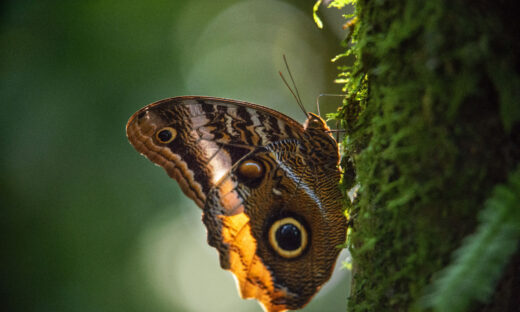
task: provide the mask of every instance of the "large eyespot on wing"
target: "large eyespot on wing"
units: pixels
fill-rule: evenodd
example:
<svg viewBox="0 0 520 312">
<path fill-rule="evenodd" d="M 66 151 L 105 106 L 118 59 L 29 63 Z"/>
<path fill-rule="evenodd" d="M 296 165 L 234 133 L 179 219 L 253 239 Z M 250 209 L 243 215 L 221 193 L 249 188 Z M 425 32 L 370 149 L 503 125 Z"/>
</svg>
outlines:
<svg viewBox="0 0 520 312">
<path fill-rule="evenodd" d="M 341 210 L 341 195 L 337 186 L 340 172 L 327 172 L 316 181 L 309 177 L 307 168 L 299 166 L 300 160 L 296 161 L 293 153 L 286 153 L 294 150 L 292 146 L 284 145 L 282 150 L 273 151 L 266 149 L 262 152 L 252 153 L 236 164 L 229 175 L 210 192 L 204 210 L 203 221 L 208 231 L 208 243 L 219 251 L 221 267 L 235 274 L 241 297 L 257 299 L 267 311 L 280 311 L 302 308 L 329 278 L 340 250 L 335 247 L 345 241 L 346 221 Z M 338 190 L 328 195 L 318 194 L 321 190 L 316 184 L 318 180 L 327 189 Z M 286 166 L 280 166 L 277 159 L 283 155 Z"/>
<path fill-rule="evenodd" d="M 245 299 L 257 299 L 266 312 L 287 311 L 291 306 L 286 303 L 288 297 L 298 297 L 298 295 L 277 286 L 269 269 L 264 263 L 257 253 L 258 241 L 252 234 L 252 219 L 245 211 L 232 215 L 219 214 L 218 210 L 227 210 L 221 206 L 218 189 L 213 189 L 209 194 L 203 216 L 203 221 L 208 230 L 208 243 L 217 249 L 219 254 L 221 267 L 232 272 L 236 279 L 240 296 Z M 209 205 L 216 209 L 208 209 Z"/>
<path fill-rule="evenodd" d="M 273 167 L 271 163 L 267 161 L 264 154 L 256 152 L 249 155 L 237 163 L 226 177 L 222 179 L 217 186 L 210 191 L 203 212 L 203 221 L 208 231 L 208 243 L 217 249 L 219 254 L 221 267 L 232 272 L 236 278 L 238 288 L 241 298 L 256 298 L 264 307 L 265 311 L 285 311 L 289 308 L 283 303 L 272 303 L 277 298 L 283 298 L 296 294 L 290 294 L 283 290 L 276 288 L 271 273 L 257 253 L 258 240 L 252 234 L 252 229 L 257 221 L 254 216 L 247 213 L 248 192 L 253 189 L 262 189 L 265 184 L 272 180 Z"/>
<path fill-rule="evenodd" d="M 310 234 L 309 227 L 303 222 L 292 216 L 288 216 L 284 217 L 278 218 L 270 223 L 268 231 L 268 240 L 274 252 L 284 258 L 291 259 L 301 256 L 307 250 Z"/>
<path fill-rule="evenodd" d="M 236 278 L 240 296 L 246 299 L 250 298 L 258 300 L 266 311 L 282 311 L 299 309 L 306 305 L 319 289 L 329 278 L 340 250 L 336 246 L 344 242 L 346 229 L 344 219 L 341 212 L 335 216 L 316 216 L 317 212 L 306 216 L 311 222 L 308 226 L 299 214 L 315 208 L 306 203 L 294 200 L 287 205 L 270 197 L 255 195 L 242 201 L 240 212 L 232 215 L 224 214 L 228 210 L 223 204 L 220 191 L 215 188 L 209 194 L 202 219 L 208 230 L 208 243 L 218 250 L 221 267 L 232 272 Z M 289 194 L 282 190 L 282 196 L 289 199 Z M 277 216 L 273 219 L 270 214 Z"/>
<path fill-rule="evenodd" d="M 136 112 L 127 123 L 127 136 L 132 145 L 142 154 L 155 163 L 163 167 L 170 176 L 178 181 L 184 193 L 195 201 L 199 207 L 203 207 L 207 194 L 229 171 L 234 164 L 257 147 L 288 138 L 299 138 L 303 130 L 302 126 L 290 118 L 275 111 L 258 105 L 237 101 L 206 97 L 178 97 L 155 102 Z"/>
</svg>

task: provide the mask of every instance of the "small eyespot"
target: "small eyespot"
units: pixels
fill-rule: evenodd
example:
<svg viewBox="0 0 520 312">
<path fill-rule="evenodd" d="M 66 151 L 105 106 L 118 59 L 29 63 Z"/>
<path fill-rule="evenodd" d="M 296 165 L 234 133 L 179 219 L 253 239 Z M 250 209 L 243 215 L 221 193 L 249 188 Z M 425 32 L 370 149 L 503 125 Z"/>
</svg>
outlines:
<svg viewBox="0 0 520 312">
<path fill-rule="evenodd" d="M 236 168 L 235 172 L 238 179 L 242 184 L 250 188 L 256 188 L 260 186 L 262 182 L 266 172 L 264 163 L 260 160 L 254 159 L 249 158 L 240 162 Z"/>
<path fill-rule="evenodd" d="M 248 159 L 248 160 L 243 161 L 239 166 L 238 170 L 242 176 L 243 176 L 250 179 L 255 179 L 259 178 L 263 175 L 264 171 L 263 167 L 260 162 L 257 161 L 252 159 Z"/>
<path fill-rule="evenodd" d="M 156 139 L 161 143 L 165 144 L 169 143 L 174 140 L 177 135 L 177 131 L 174 129 L 170 127 L 164 127 L 156 133 Z"/>
<path fill-rule="evenodd" d="M 291 217 L 285 217 L 274 222 L 270 227 L 268 237 L 272 248 L 281 256 L 288 259 L 300 256 L 306 248 L 308 243 L 308 232 L 301 222 Z"/>
</svg>

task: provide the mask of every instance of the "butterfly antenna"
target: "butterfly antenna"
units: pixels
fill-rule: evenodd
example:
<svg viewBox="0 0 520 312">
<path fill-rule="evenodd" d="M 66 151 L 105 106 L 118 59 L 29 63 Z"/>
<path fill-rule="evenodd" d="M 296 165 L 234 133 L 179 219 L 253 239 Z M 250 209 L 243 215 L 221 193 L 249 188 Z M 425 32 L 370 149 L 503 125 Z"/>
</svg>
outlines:
<svg viewBox="0 0 520 312">
<path fill-rule="evenodd" d="M 320 112 L 320 108 L 319 101 L 322 96 L 331 96 L 342 97 L 346 97 L 346 95 L 344 94 L 330 94 L 322 93 L 324 94 L 319 94 L 317 98 L 316 103 L 317 108 L 318 116 L 321 116 Z"/>
<path fill-rule="evenodd" d="M 283 57 L 286 68 L 291 80 L 292 84 L 294 88 L 295 92 L 294 92 L 281 72 L 279 72 L 280 75 L 285 84 L 288 88 L 292 94 L 298 104 L 306 116 L 307 118 L 308 114 L 303 105 L 302 101 L 295 83 L 286 58 L 285 54 L 284 53 Z"/>
<path fill-rule="evenodd" d="M 296 94 L 298 98 L 299 102 L 302 106 L 303 108 L 303 103 L 300 96 L 296 85 L 289 67 L 285 54 L 283 56 L 284 62 L 286 66 L 287 72 L 288 72 L 291 79 L 291 81 L 293 85 L 296 92 Z"/>
</svg>

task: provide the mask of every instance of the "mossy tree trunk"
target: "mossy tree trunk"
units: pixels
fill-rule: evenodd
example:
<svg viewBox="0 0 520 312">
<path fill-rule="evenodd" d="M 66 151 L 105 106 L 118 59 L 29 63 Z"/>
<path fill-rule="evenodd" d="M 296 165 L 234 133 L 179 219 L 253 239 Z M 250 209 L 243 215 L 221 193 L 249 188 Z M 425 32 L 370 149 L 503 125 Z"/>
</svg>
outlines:
<svg viewBox="0 0 520 312">
<path fill-rule="evenodd" d="M 353 286 L 349 302 L 349 311 L 406 311 L 410 310 L 465 311 L 518 311 L 520 304 L 520 258 L 518 250 L 520 234 L 520 151 L 520 31 L 514 1 L 463 1 L 431 0 L 379 1 L 359 0 L 356 5 L 357 20 L 351 28 L 353 32 L 351 52 L 356 56 L 356 64 L 342 75 L 347 78 L 346 89 L 349 95 L 339 116 L 347 130 L 344 167 L 353 167 L 356 173 L 354 179 L 344 178 L 345 189 L 359 184 L 358 196 L 350 211 L 353 227 L 349 237 L 354 264 Z"/>
</svg>

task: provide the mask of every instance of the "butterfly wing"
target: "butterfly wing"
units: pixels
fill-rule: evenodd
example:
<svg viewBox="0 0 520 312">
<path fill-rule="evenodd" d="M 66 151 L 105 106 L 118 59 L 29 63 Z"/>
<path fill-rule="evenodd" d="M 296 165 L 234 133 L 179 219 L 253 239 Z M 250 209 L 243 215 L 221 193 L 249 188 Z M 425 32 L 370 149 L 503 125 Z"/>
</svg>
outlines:
<svg viewBox="0 0 520 312">
<path fill-rule="evenodd" d="M 203 221 L 208 229 L 208 243 L 219 250 L 221 266 L 233 272 L 237 279 L 240 293 L 243 298 L 255 298 L 261 302 L 266 311 L 282 311 L 302 308 L 330 277 L 335 262 L 340 250 L 337 246 L 345 242 L 346 236 L 346 220 L 342 212 L 341 194 L 337 186 L 339 179 L 339 171 L 334 168 L 327 169 L 298 154 L 298 142 L 288 142 L 284 144 L 270 144 L 264 149 L 253 152 L 243 162 L 253 159 L 261 163 L 266 168 L 265 175 L 259 178 L 251 179 L 240 174 L 240 165 L 234 166 L 220 187 L 212 189 L 208 197 L 204 212 Z M 281 254 L 278 247 L 271 240 L 270 231 L 278 221 L 292 218 L 302 226 L 300 230 L 306 233 L 306 243 L 301 249 L 288 247 L 299 252 L 291 257 Z M 240 207 L 236 207 L 236 202 L 228 198 L 239 198 Z"/>
<path fill-rule="evenodd" d="M 346 224 L 341 207 L 341 195 L 337 186 L 339 179 L 337 145 L 322 131 L 310 136 L 300 124 L 286 116 L 262 106 L 232 100 L 204 97 L 177 97 L 150 104 L 133 115 L 127 125 L 127 136 L 134 147 L 152 161 L 163 167 L 170 176 L 178 181 L 184 193 L 195 201 L 203 210 L 203 221 L 208 230 L 208 243 L 219 251 L 221 268 L 229 270 L 236 276 L 242 298 L 256 298 L 267 311 L 282 311 L 300 308 L 307 303 L 329 277 L 340 249 L 335 247 L 345 241 Z M 273 245 L 273 235 L 269 236 L 270 230 L 277 221 L 292 218 L 302 225 L 306 243 L 297 256 L 288 258 L 280 255 Z M 334 152 L 321 158 L 316 151 L 325 145 Z M 317 138 L 321 134 L 324 140 Z"/>
<path fill-rule="evenodd" d="M 208 193 L 237 161 L 258 147 L 269 143 L 286 139 L 290 137 L 298 138 L 303 126 L 288 117 L 273 110 L 249 103 L 209 97 L 191 97 L 185 96 L 162 100 L 149 105 L 135 113 L 128 122 L 126 129 L 128 139 L 137 150 L 153 162 L 165 169 L 169 176 L 177 180 L 184 193 L 196 202 L 199 207 L 203 207 Z M 170 132 L 170 138 L 162 140 L 160 133 L 163 129 Z"/>
</svg>

